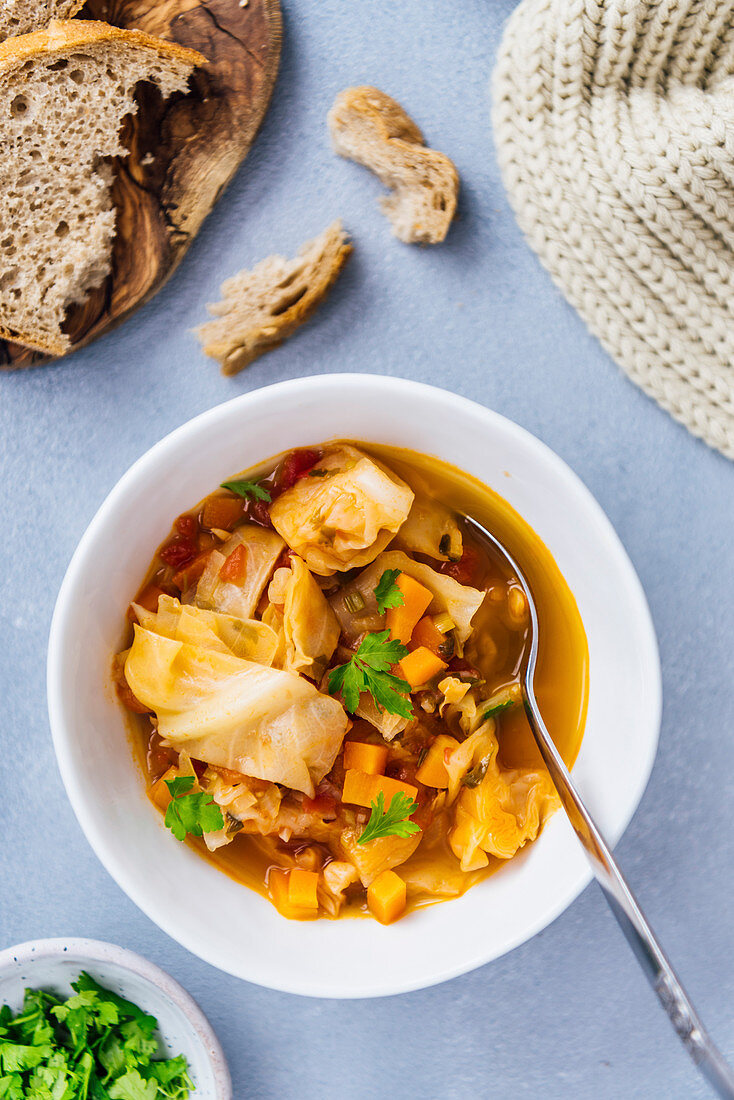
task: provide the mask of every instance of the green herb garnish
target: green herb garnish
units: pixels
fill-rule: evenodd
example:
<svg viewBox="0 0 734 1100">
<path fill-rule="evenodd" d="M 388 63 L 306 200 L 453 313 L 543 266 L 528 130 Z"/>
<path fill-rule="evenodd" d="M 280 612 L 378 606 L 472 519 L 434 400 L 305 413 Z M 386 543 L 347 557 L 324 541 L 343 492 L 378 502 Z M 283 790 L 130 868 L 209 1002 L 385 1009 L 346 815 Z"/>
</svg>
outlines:
<svg viewBox="0 0 734 1100">
<path fill-rule="evenodd" d="M 309 471 L 308 476 L 316 478 L 326 478 L 332 476 L 335 471 L 320 468 L 316 468 Z"/>
<path fill-rule="evenodd" d="M 511 699 L 496 704 L 488 708 L 484 713 L 483 718 L 485 720 L 491 717 L 495 717 L 503 712 L 516 706 L 517 702 Z"/>
<path fill-rule="evenodd" d="M 224 488 L 244 498 L 271 502 L 271 493 L 255 482 L 246 480 L 235 480 L 222 483 L 220 487 Z"/>
<path fill-rule="evenodd" d="M 374 590 L 377 602 L 378 613 L 382 614 L 389 609 L 404 605 L 404 595 L 396 583 L 397 578 L 400 573 L 400 569 L 388 569 L 383 572 L 377 585 Z"/>
<path fill-rule="evenodd" d="M 482 781 L 486 775 L 491 757 L 486 757 L 464 775 L 461 781 L 462 785 L 471 788 L 476 788 Z"/>
<path fill-rule="evenodd" d="M 331 695 L 341 691 L 346 709 L 351 713 L 355 713 L 359 704 L 359 695 L 365 691 L 371 694 L 378 708 L 408 719 L 414 714 L 409 699 L 410 687 L 406 680 L 392 674 L 389 669 L 408 654 L 407 647 L 397 640 L 389 640 L 389 629 L 381 632 L 366 634 L 356 654 L 346 663 L 331 670 L 329 674 L 328 690 Z"/>
<path fill-rule="evenodd" d="M 22 1010 L 15 1016 L 7 1005 L 0 1009 L 0 1096 L 5 1100 L 175 1100 L 186 1100 L 194 1088 L 184 1056 L 159 1059 L 160 1045 L 156 1036 L 157 1020 L 134 1004 L 99 985 L 89 974 L 82 972 L 71 988 L 76 992 L 65 1000 L 49 992 L 26 989 Z"/>
<path fill-rule="evenodd" d="M 361 845 L 377 839 L 392 836 L 408 838 L 421 830 L 415 822 L 411 821 L 410 816 L 417 810 L 417 803 L 402 791 L 394 794 L 387 810 L 384 805 L 384 795 L 381 790 L 371 805 L 371 816 L 357 843 Z"/>
<path fill-rule="evenodd" d="M 165 814 L 165 824 L 179 841 L 183 841 L 186 835 L 201 836 L 205 833 L 218 831 L 224 827 L 224 819 L 220 807 L 212 801 L 211 796 L 203 791 L 190 793 L 195 781 L 194 776 L 176 776 L 165 781 L 172 797 Z"/>
</svg>

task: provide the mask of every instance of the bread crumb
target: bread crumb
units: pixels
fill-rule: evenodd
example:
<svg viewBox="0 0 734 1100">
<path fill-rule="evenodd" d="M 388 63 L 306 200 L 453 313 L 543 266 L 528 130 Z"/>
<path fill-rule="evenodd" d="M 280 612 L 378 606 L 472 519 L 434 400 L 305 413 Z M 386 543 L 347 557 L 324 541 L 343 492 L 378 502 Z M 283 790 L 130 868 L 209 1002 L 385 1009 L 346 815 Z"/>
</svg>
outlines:
<svg viewBox="0 0 734 1100">
<path fill-rule="evenodd" d="M 214 318 L 195 329 L 205 354 L 219 361 L 225 375 L 235 375 L 260 355 L 278 346 L 309 318 L 326 296 L 352 251 L 352 246 L 342 228 L 341 221 L 337 220 L 318 236 L 303 245 L 295 258 L 289 260 L 277 255 L 267 257 L 250 270 L 244 270 L 223 283 L 221 289 L 223 300 L 207 307 Z"/>
<path fill-rule="evenodd" d="M 334 148 L 337 153 L 372 170 L 393 193 L 379 201 L 392 226 L 394 235 L 406 243 L 438 243 L 444 240 L 456 211 L 459 183 L 458 173 L 451 160 L 442 153 L 426 147 L 422 133 L 415 123 L 394 99 L 374 87 L 362 86 L 347 89 L 338 95 L 328 116 L 328 124 Z"/>
</svg>

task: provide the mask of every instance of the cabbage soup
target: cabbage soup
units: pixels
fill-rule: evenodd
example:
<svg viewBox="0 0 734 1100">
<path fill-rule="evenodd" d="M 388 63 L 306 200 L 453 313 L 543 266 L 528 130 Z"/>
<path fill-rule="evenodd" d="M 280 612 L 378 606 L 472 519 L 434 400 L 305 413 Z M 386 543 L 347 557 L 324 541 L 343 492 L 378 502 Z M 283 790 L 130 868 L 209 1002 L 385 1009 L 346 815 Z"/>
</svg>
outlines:
<svg viewBox="0 0 734 1100">
<path fill-rule="evenodd" d="M 458 896 L 532 842 L 559 804 L 524 718 L 517 676 L 528 627 L 527 603 L 519 585 L 472 535 L 462 516 L 472 516 L 494 533 L 523 564 L 537 600 L 540 626 L 537 696 L 549 729 L 569 766 L 576 756 L 583 732 L 588 688 L 588 648 L 576 604 L 545 545 L 501 497 L 456 468 L 418 453 L 362 443 L 333 442 L 287 454 L 230 479 L 176 520 L 130 607 L 125 650 L 114 659 L 117 694 L 134 720 L 133 740 L 145 772 L 148 794 L 176 843 L 185 841 L 230 876 L 268 897 L 285 918 L 314 919 L 365 913 L 387 924 L 421 905 Z"/>
</svg>

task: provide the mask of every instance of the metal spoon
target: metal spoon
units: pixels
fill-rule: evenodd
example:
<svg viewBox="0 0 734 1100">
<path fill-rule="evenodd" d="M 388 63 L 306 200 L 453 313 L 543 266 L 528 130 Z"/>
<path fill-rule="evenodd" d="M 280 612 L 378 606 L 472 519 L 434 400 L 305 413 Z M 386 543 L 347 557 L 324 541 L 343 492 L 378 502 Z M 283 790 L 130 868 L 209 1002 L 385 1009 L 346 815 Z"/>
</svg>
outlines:
<svg viewBox="0 0 734 1100">
<path fill-rule="evenodd" d="M 471 529 L 493 549 L 496 557 L 503 561 L 522 587 L 528 603 L 530 623 L 529 638 L 519 675 L 526 715 L 537 745 L 568 817 L 589 858 L 596 878 L 619 924 L 680 1039 L 699 1070 L 720 1097 L 734 1100 L 734 1073 L 710 1037 L 647 921 L 609 848 L 576 789 L 569 772 L 544 723 L 535 697 L 533 685 L 538 653 L 538 622 L 537 611 L 528 580 L 514 558 L 494 536 L 469 516 L 464 518 Z"/>
</svg>

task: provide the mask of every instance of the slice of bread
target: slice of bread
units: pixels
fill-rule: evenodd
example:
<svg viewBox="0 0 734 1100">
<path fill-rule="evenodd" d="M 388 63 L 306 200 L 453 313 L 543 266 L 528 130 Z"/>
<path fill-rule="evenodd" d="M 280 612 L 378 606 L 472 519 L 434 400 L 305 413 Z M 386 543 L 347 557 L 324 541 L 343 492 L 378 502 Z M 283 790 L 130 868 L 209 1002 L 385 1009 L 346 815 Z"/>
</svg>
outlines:
<svg viewBox="0 0 734 1100">
<path fill-rule="evenodd" d="M 222 283 L 223 302 L 207 306 L 215 318 L 195 329 L 206 355 L 218 360 L 225 375 L 236 374 L 260 355 L 278 346 L 311 316 L 337 278 L 353 248 L 338 219 L 318 236 L 304 244 L 295 258 L 288 260 L 278 255 L 267 257 L 250 270 L 243 271 Z"/>
<path fill-rule="evenodd" d="M 426 147 L 421 131 L 396 101 L 376 88 L 363 86 L 347 89 L 339 94 L 328 116 L 328 123 L 335 151 L 343 157 L 354 160 L 375 172 L 392 193 L 379 201 L 392 224 L 394 236 L 407 243 L 437 243 L 444 240 L 455 213 L 459 186 L 459 177 L 454 165 L 444 154 Z"/>
<path fill-rule="evenodd" d="M 53 20 L 62 20 L 71 19 L 82 6 L 85 0 L 0 0 L 0 41 L 10 36 L 21 35 L 44 28 Z"/>
<path fill-rule="evenodd" d="M 74 20 L 53 23 L 45 30 L 9 39 L 0 45 L 0 323 L 1 337 L 53 354 L 63 354 L 71 344 L 62 327 L 67 307 L 83 300 L 90 289 L 100 284 L 109 272 L 116 215 L 109 197 L 113 168 L 105 158 L 127 155 L 119 136 L 123 117 L 137 110 L 133 92 L 139 80 L 156 83 L 164 96 L 185 88 L 192 69 L 205 60 L 200 54 L 136 31 L 124 31 L 103 23 Z"/>
</svg>

